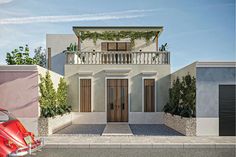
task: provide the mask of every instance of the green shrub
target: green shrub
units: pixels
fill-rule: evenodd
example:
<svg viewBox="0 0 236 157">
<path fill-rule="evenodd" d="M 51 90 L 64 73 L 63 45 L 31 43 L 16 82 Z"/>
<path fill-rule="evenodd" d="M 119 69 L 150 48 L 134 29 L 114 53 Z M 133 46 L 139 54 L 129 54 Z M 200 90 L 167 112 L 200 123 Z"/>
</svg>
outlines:
<svg viewBox="0 0 236 157">
<path fill-rule="evenodd" d="M 183 117 L 195 117 L 196 113 L 195 114 L 196 108 L 195 110 L 196 98 L 196 82 L 194 77 L 192 77 L 188 74 L 189 75 L 184 76 L 180 82 L 180 80 L 177 76 L 177 79 L 173 81 L 172 86 L 169 90 L 169 102 L 164 106 L 163 111 L 167 113 L 171 113 L 173 115 L 179 115 Z"/>
<path fill-rule="evenodd" d="M 57 115 L 56 111 L 56 107 L 48 106 L 41 106 L 41 117 L 45 117 L 46 118 L 51 117 L 55 117 Z"/>
<path fill-rule="evenodd" d="M 53 86 L 53 81 L 52 83 L 51 77 L 48 71 L 47 70 L 45 77 L 42 77 L 40 74 L 40 81 L 41 81 L 39 85 L 40 89 L 40 91 L 41 95 L 39 100 L 41 109 L 41 116 L 44 117 L 53 117 L 57 114 L 55 113 L 56 103 L 56 92 Z"/>
<path fill-rule="evenodd" d="M 67 93 L 68 87 L 64 78 L 60 78 L 60 81 L 58 85 L 57 94 L 57 106 L 58 104 L 57 110 L 57 114 L 62 115 L 66 113 L 71 112 L 71 106 L 68 105 Z"/>
<path fill-rule="evenodd" d="M 61 78 L 59 83 L 58 86 L 57 93 L 53 86 L 53 83 L 50 76 L 49 72 L 47 70 L 45 77 L 40 76 L 41 83 L 39 84 L 40 90 L 41 95 L 39 100 L 40 104 L 41 112 L 41 117 L 46 117 L 44 118 L 50 117 L 54 117 L 57 115 L 63 115 L 63 114 L 71 112 L 71 106 L 68 105 L 67 94 L 67 85 L 65 80 L 63 79 L 65 78 Z"/>
</svg>

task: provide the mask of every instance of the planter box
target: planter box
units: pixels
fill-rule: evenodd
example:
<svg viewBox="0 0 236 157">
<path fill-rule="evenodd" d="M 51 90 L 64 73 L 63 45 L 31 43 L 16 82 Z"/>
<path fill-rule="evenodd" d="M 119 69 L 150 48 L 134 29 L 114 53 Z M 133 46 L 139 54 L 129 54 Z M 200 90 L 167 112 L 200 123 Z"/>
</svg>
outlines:
<svg viewBox="0 0 236 157">
<path fill-rule="evenodd" d="M 63 128 L 72 124 L 72 115 L 70 112 L 69 114 L 65 114 L 62 116 L 59 115 L 53 118 L 46 118 L 40 117 L 38 120 L 38 130 L 39 136 L 45 136 L 50 135 Z"/>
<path fill-rule="evenodd" d="M 189 118 L 183 117 L 176 115 L 172 115 L 168 113 L 164 114 L 164 124 L 169 127 L 179 132 L 184 135 L 189 136 L 196 136 L 196 118 Z"/>
</svg>

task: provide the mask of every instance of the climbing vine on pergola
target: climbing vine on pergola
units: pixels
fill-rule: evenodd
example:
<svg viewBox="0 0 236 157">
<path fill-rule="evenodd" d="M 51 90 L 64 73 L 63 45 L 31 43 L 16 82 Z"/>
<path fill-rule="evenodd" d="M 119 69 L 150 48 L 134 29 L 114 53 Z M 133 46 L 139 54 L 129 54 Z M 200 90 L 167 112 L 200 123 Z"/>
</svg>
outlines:
<svg viewBox="0 0 236 157">
<path fill-rule="evenodd" d="M 155 31 L 148 31 L 144 32 L 138 31 L 112 31 L 98 32 L 82 31 L 81 30 L 80 35 L 81 42 L 87 39 L 92 39 L 95 45 L 96 45 L 96 41 L 99 39 L 102 40 L 106 40 L 115 41 L 115 40 L 119 41 L 121 39 L 129 38 L 131 43 L 131 47 L 133 47 L 135 46 L 135 42 L 133 42 L 137 39 L 145 39 L 147 44 L 149 43 L 152 37 L 155 37 L 157 32 Z M 156 38 L 152 39 L 154 40 Z"/>
</svg>

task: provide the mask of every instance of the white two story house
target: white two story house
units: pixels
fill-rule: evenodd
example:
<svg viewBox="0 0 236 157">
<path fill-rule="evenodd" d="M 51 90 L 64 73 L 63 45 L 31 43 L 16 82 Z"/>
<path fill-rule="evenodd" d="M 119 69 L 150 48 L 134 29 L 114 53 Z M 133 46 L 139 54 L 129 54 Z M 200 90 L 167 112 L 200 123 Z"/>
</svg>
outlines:
<svg viewBox="0 0 236 157">
<path fill-rule="evenodd" d="M 64 75 L 68 82 L 69 86 L 69 100 L 74 112 L 77 112 L 78 121 L 75 117 L 74 123 L 94 124 L 112 122 L 125 122 L 133 124 L 141 123 L 139 124 L 162 123 L 163 119 L 163 114 L 162 109 L 168 100 L 168 92 L 170 81 L 170 53 L 163 50 L 159 52 L 159 44 L 158 39 L 163 30 L 163 27 L 150 27 L 73 27 L 74 35 L 47 35 L 47 47 L 50 55 L 49 59 L 50 69 Z"/>
</svg>

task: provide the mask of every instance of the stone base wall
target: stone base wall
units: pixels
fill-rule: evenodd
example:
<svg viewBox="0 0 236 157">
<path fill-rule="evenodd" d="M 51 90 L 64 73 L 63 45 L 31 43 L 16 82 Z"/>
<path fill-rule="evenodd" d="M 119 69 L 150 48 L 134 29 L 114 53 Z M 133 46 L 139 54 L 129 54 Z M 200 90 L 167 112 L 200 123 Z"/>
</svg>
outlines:
<svg viewBox="0 0 236 157">
<path fill-rule="evenodd" d="M 189 136 L 196 136 L 196 118 L 187 118 L 176 115 L 172 115 L 168 113 L 167 113 L 165 114 L 164 115 L 164 124 L 169 127 L 179 132 L 184 135 Z"/>
<path fill-rule="evenodd" d="M 69 114 L 65 114 L 62 116 L 60 116 L 60 115 L 53 118 L 46 118 L 40 117 L 38 120 L 38 130 L 39 136 L 45 136 L 50 135 L 63 128 L 72 124 L 72 115 L 70 112 Z"/>
</svg>

